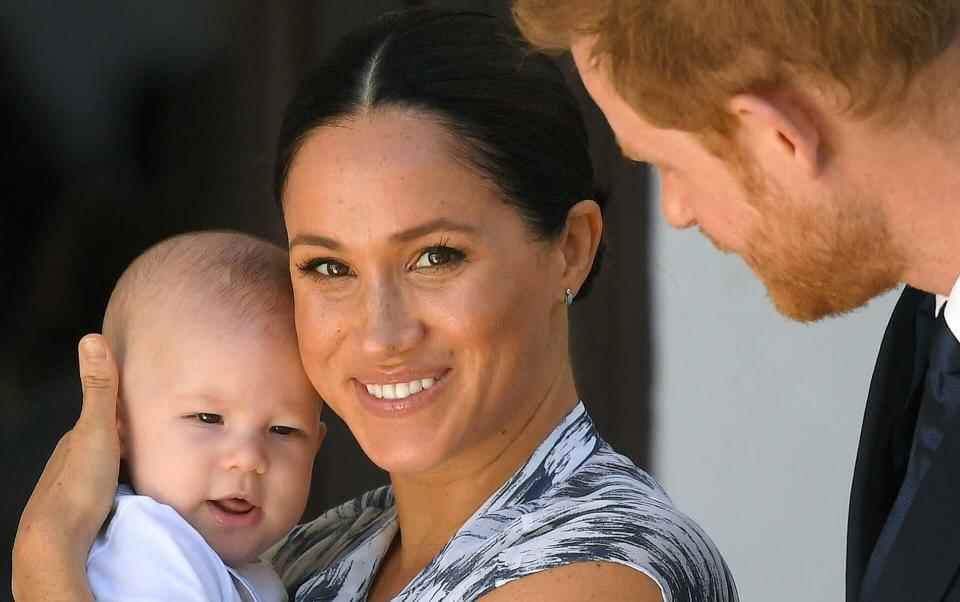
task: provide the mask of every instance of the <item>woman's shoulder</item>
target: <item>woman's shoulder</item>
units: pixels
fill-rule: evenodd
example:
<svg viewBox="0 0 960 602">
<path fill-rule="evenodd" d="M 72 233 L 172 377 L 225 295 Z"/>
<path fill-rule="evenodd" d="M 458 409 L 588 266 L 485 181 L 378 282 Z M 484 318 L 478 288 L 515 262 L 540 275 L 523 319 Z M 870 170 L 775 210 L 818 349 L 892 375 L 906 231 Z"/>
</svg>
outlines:
<svg viewBox="0 0 960 602">
<path fill-rule="evenodd" d="M 316 518 L 293 528 L 288 535 L 266 554 L 288 588 L 295 587 L 317 572 L 318 568 L 330 565 L 340 557 L 354 550 L 392 524 L 395 516 L 394 499 L 390 486 L 384 486 L 365 493 L 325 512 Z"/>
<path fill-rule="evenodd" d="M 502 547 L 498 557 L 500 575 L 497 580 L 501 584 L 542 571 L 581 562 L 609 562 L 625 565 L 644 573 L 659 585 L 667 602 L 674 600 L 729 602 L 737 600 L 736 588 L 728 568 L 714 543 L 696 521 L 679 510 L 656 481 L 629 460 L 603 445 L 572 475 L 537 498 L 508 510 L 514 517 L 502 534 Z"/>
</svg>

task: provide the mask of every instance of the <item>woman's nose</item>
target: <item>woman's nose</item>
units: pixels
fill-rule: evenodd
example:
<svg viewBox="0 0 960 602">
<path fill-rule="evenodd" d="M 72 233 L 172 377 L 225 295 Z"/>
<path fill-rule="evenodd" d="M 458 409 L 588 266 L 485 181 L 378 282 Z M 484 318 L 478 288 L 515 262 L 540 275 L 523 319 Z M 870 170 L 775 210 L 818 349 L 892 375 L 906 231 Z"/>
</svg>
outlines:
<svg viewBox="0 0 960 602">
<path fill-rule="evenodd" d="M 415 347 L 422 338 L 424 330 L 423 325 L 416 315 L 412 302 L 406 299 L 395 283 L 380 283 L 370 287 L 366 301 L 365 327 L 362 334 L 362 347 L 365 352 L 380 359 L 385 359 L 405 352 Z"/>
<path fill-rule="evenodd" d="M 252 434 L 239 437 L 230 443 L 223 456 L 223 466 L 226 471 L 236 470 L 242 472 L 251 472 L 261 475 L 265 474 L 270 466 L 262 438 Z"/>
<path fill-rule="evenodd" d="M 666 222 L 671 226 L 678 229 L 685 229 L 697 224 L 694 212 L 681 190 L 670 173 L 661 171 L 659 175 L 659 190 L 661 206 L 661 210 Z"/>
</svg>

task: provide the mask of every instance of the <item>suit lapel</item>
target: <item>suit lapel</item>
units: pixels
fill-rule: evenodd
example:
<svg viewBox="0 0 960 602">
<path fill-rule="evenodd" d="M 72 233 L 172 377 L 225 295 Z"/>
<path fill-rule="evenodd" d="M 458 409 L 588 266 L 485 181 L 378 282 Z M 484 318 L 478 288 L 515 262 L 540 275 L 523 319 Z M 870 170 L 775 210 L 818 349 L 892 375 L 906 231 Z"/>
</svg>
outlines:
<svg viewBox="0 0 960 602">
<path fill-rule="evenodd" d="M 942 600 L 960 566 L 960 495 L 960 481 L 957 474 L 960 458 L 960 418 L 954 417 L 946 436 L 935 454 L 932 466 L 922 481 L 878 580 L 877 591 L 882 598 L 874 599 L 885 601 L 938 602 Z"/>
<path fill-rule="evenodd" d="M 923 375 L 923 367 L 916 360 L 916 317 L 921 304 L 931 296 L 906 286 L 894 311 L 882 341 L 868 396 L 851 493 L 847 540 L 847 602 L 858 601 L 864 572 L 871 553 L 901 484 L 893 469 L 892 447 L 895 440 L 896 429 L 907 402 Z"/>
</svg>

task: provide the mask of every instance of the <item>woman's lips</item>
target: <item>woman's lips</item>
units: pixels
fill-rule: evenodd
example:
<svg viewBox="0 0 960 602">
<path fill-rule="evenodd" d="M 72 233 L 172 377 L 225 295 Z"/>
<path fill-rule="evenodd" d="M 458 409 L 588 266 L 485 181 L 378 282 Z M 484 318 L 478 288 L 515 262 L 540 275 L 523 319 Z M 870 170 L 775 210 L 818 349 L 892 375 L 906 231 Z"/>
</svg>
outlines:
<svg viewBox="0 0 960 602">
<path fill-rule="evenodd" d="M 379 399 L 385 399 L 389 400 L 398 399 L 404 399 L 412 395 L 416 395 L 422 391 L 428 390 L 436 384 L 437 379 L 432 377 L 427 378 L 416 379 L 406 382 L 401 382 L 382 384 L 365 384 L 368 393 Z"/>
<path fill-rule="evenodd" d="M 216 500 L 208 500 L 207 505 L 217 523 L 226 527 L 249 527 L 257 524 L 262 520 L 263 512 L 260 508 L 241 498 L 224 498 Z"/>
<path fill-rule="evenodd" d="M 374 383 L 366 384 L 355 379 L 357 394 L 364 406 L 376 415 L 392 418 L 405 416 L 431 404 L 446 385 L 450 371 L 446 371 L 439 375 L 422 379 L 411 379 L 402 383 Z M 428 380 L 427 386 L 414 387 L 404 386 L 415 380 Z M 397 395 L 396 386 L 404 387 L 401 391 L 402 397 Z"/>
</svg>

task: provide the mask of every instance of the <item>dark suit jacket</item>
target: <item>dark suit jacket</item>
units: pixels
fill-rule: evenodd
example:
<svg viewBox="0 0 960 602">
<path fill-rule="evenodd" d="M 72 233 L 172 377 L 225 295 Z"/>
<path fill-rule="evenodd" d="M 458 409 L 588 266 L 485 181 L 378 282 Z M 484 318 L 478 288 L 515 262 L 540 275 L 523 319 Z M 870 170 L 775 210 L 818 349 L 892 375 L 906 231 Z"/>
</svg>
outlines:
<svg viewBox="0 0 960 602">
<path fill-rule="evenodd" d="M 922 481 L 889 555 L 875 573 L 879 576 L 870 592 L 864 588 L 864 576 L 875 544 L 898 492 L 905 470 L 904 445 L 909 449 L 916 420 L 916 402 L 927 366 L 929 331 L 932 325 L 932 295 L 907 287 L 902 294 L 885 333 L 872 379 L 861 434 L 851 494 L 847 538 L 847 602 L 927 602 L 960 601 L 960 431 L 960 419 L 954 419 L 936 453 L 934 463 Z"/>
</svg>

